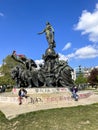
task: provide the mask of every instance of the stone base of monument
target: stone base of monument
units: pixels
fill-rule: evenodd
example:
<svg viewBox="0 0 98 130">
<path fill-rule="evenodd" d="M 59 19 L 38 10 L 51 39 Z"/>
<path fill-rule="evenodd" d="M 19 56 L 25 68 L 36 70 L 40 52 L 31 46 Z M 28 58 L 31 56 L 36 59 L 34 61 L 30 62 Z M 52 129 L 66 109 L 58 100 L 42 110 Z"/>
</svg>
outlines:
<svg viewBox="0 0 98 130">
<path fill-rule="evenodd" d="M 68 88 L 27 88 L 28 98 L 23 98 L 22 103 L 25 104 L 58 104 L 64 102 L 69 102 L 73 100 L 72 95 L 72 94 L 69 90 Z M 7 103 L 14 103 L 18 104 L 19 103 L 18 98 L 18 93 L 19 89 L 15 88 L 13 88 L 12 92 L 5 93 L 1 93 L 0 96 L 0 102 Z M 77 93 L 79 97 L 79 100 L 85 98 L 87 98 L 93 94 L 91 91 L 81 91 Z"/>
</svg>

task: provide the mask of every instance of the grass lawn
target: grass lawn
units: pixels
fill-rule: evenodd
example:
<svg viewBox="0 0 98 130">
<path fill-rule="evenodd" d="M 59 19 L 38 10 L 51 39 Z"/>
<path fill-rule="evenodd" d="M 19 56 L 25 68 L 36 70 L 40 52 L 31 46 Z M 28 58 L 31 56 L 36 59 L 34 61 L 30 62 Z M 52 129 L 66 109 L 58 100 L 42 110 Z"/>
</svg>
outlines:
<svg viewBox="0 0 98 130">
<path fill-rule="evenodd" d="M 31 112 L 26 114 L 19 115 L 18 117 L 11 120 L 7 120 L 4 115 L 0 112 L 0 130 L 98 130 L 98 103 L 95 104 L 83 106 L 72 107 L 64 108 L 60 108 L 47 110 L 43 110 L 35 112 Z"/>
</svg>

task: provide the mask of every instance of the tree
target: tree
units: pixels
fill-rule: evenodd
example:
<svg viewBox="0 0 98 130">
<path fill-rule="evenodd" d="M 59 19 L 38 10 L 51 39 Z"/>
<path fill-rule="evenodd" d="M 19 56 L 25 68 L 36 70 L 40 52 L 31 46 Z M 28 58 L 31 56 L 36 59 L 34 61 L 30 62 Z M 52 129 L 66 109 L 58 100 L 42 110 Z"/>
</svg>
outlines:
<svg viewBox="0 0 98 130">
<path fill-rule="evenodd" d="M 89 78 L 88 76 L 88 81 L 92 86 L 97 85 L 98 85 L 98 69 L 96 68 L 94 68 L 91 72 Z"/>
<path fill-rule="evenodd" d="M 87 86 L 87 78 L 83 76 L 82 72 L 81 74 L 78 74 L 80 75 L 76 78 L 75 83 L 77 86 L 78 84 L 78 89 L 82 90 L 86 88 Z"/>
<path fill-rule="evenodd" d="M 3 60 L 3 64 L 0 68 L 1 75 L 2 74 L 5 76 L 0 77 L 0 85 L 13 85 L 14 83 L 14 82 L 11 77 L 10 72 L 11 74 L 11 69 L 17 65 L 18 63 L 9 55 L 4 59 Z"/>
<path fill-rule="evenodd" d="M 4 60 L 3 58 L 3 66 L 2 64 L 0 71 L 1 69 L 1 73 L 6 74 L 4 75 L 9 74 L 10 74 L 11 69 L 18 64 L 9 54 Z"/>
<path fill-rule="evenodd" d="M 80 74 L 76 79 L 75 82 L 77 85 L 82 84 L 83 84 L 87 83 L 87 78 L 82 75 L 84 74 Z"/>
<path fill-rule="evenodd" d="M 10 75 L 5 75 L 1 77 L 0 78 L 0 85 L 8 85 L 13 86 L 15 84 L 14 79 L 13 81 Z"/>
</svg>

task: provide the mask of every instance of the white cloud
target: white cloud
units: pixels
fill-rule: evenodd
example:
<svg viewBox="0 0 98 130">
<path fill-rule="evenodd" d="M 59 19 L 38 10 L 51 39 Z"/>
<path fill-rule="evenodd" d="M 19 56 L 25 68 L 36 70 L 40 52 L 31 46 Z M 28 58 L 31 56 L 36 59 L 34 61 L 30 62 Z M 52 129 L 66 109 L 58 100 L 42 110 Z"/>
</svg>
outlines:
<svg viewBox="0 0 98 130">
<path fill-rule="evenodd" d="M 67 55 L 68 59 L 74 58 L 75 57 L 75 53 L 72 53 Z"/>
<path fill-rule="evenodd" d="M 98 56 L 98 52 L 96 48 L 92 46 L 89 45 L 89 46 L 84 47 L 78 50 L 77 50 L 75 54 L 78 56 L 76 57 L 85 58 L 96 58 L 94 57 Z"/>
<path fill-rule="evenodd" d="M 3 16 L 5 15 L 1 12 L 0 11 L 0 16 L 4 17 Z"/>
<path fill-rule="evenodd" d="M 39 60 L 35 60 L 36 64 L 42 64 L 43 62 L 43 60 L 41 59 Z"/>
<path fill-rule="evenodd" d="M 64 54 L 59 53 L 59 60 L 63 60 L 67 61 L 68 60 L 67 56 L 63 55 Z"/>
<path fill-rule="evenodd" d="M 63 51 L 69 49 L 71 46 L 71 42 L 68 42 L 64 47 L 62 50 Z"/>
<path fill-rule="evenodd" d="M 94 58 L 98 57 L 98 47 L 97 46 L 93 46 L 89 45 L 84 47 L 83 47 L 75 51 L 75 52 L 68 55 L 67 56 L 70 60 L 70 58 L 74 58 L 83 59 Z"/>
<path fill-rule="evenodd" d="M 87 11 L 88 10 L 84 10 L 82 13 L 81 18 L 80 16 L 79 21 L 74 27 L 75 30 L 80 30 L 83 32 L 81 34 L 83 35 L 88 34 L 89 38 L 90 41 L 94 42 L 98 42 L 98 4 L 96 4 L 96 7 L 92 13 Z"/>
<path fill-rule="evenodd" d="M 35 60 L 36 65 L 37 63 L 37 67 L 39 70 L 39 66 L 41 63 L 42 65 L 44 61 L 41 59 L 39 60 Z"/>
</svg>

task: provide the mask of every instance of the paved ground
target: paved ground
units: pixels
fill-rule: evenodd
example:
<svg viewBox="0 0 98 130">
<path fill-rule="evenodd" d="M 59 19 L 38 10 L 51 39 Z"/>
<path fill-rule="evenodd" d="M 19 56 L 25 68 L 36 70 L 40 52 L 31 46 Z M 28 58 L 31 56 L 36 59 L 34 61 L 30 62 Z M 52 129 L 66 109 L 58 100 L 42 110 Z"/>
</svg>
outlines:
<svg viewBox="0 0 98 130">
<path fill-rule="evenodd" d="M 46 109 L 57 108 L 64 107 L 68 107 L 82 105 L 86 105 L 96 103 L 98 103 L 98 94 L 94 94 L 96 93 L 93 94 L 87 98 L 80 99 L 77 101 L 72 100 L 74 99 L 63 101 L 65 100 L 63 100 L 59 102 L 58 101 L 54 102 L 42 103 L 44 102 L 37 102 L 33 104 L 34 103 L 27 103 L 20 105 L 19 105 L 16 103 L 0 103 L 0 111 L 1 111 L 5 114 L 6 118 L 11 119 L 15 117 L 20 114 L 29 112 L 34 111 Z"/>
</svg>

